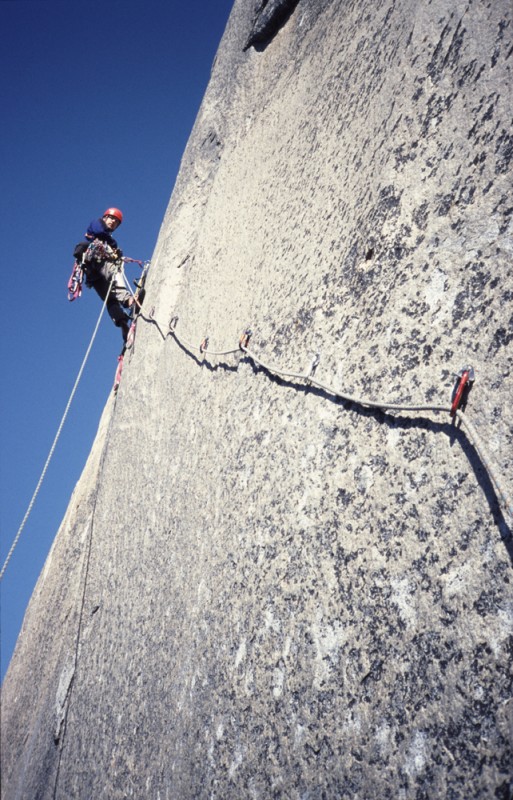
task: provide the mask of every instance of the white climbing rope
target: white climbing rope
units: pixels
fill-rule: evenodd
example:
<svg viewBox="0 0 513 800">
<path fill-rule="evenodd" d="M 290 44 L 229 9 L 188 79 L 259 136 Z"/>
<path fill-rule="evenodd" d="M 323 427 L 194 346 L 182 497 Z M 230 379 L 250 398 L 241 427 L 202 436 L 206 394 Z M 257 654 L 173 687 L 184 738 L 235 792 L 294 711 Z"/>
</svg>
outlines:
<svg viewBox="0 0 513 800">
<path fill-rule="evenodd" d="M 314 372 L 318 364 L 319 359 L 318 354 L 313 360 L 307 372 L 295 372 L 287 371 L 263 361 L 257 354 L 248 348 L 247 344 L 251 334 L 242 336 L 237 350 L 228 350 L 221 352 L 211 351 L 204 346 L 196 347 L 184 338 L 178 335 L 175 329 L 178 318 L 172 317 L 169 327 L 169 331 L 175 340 L 184 347 L 199 352 L 204 356 L 212 356 L 227 355 L 242 351 L 255 363 L 270 373 L 282 378 L 303 381 L 308 385 L 312 385 L 337 398 L 362 406 L 387 411 L 444 413 L 449 414 L 452 410 L 450 406 L 417 404 L 413 405 L 402 403 L 384 401 L 352 396 L 321 382 L 314 377 Z M 513 502 L 505 487 L 497 467 L 493 463 L 477 430 L 461 409 L 457 409 L 454 415 L 466 429 L 469 439 L 474 446 L 488 474 L 496 492 L 500 504 L 513 520 Z M 150 319 L 158 325 L 157 320 Z M 208 338 L 203 341 L 208 343 Z"/>
<path fill-rule="evenodd" d="M 64 425 L 90 353 L 98 331 L 111 289 L 117 273 L 114 272 L 106 297 L 104 301 L 95 327 L 72 390 L 47 458 L 26 512 L 15 536 L 0 573 L 0 581 L 1 581 L 27 521 L 29 517 L 44 479 Z"/>
<path fill-rule="evenodd" d="M 391 403 L 384 401 L 375 401 L 360 397 L 356 397 L 342 393 L 331 386 L 320 382 L 312 374 L 307 372 L 303 373 L 285 372 L 275 366 L 267 364 L 254 353 L 245 346 L 241 345 L 240 349 L 244 351 L 254 362 L 268 371 L 281 377 L 303 380 L 340 399 L 360 405 L 372 408 L 377 408 L 383 410 L 410 411 L 421 411 L 442 412 L 449 413 L 451 409 L 449 407 L 433 405 L 410 405 L 395 403 Z"/>
<path fill-rule="evenodd" d="M 279 369 L 264 362 L 245 346 L 241 343 L 240 348 L 255 362 L 270 372 L 279 376 L 303 380 L 339 398 L 365 407 L 376 408 L 387 411 L 450 413 L 451 407 L 435 405 L 411 405 L 382 401 L 374 401 L 361 397 L 354 397 L 343 393 L 315 379 L 311 373 L 296 373 L 284 372 Z M 509 497 L 502 481 L 499 477 L 497 468 L 493 465 L 482 440 L 474 426 L 461 409 L 456 409 L 455 416 L 466 428 L 470 439 L 478 453 L 484 466 L 487 471 L 496 491 L 500 503 L 513 520 L 513 502 Z"/>
<path fill-rule="evenodd" d="M 137 294 L 132 288 L 124 270 L 123 263 L 127 262 L 130 263 L 138 263 L 142 270 L 140 281 L 144 281 L 145 276 L 151 262 L 149 260 L 143 262 L 133 259 L 123 257 L 121 260 L 122 264 L 118 270 L 121 275 L 125 285 L 125 287 L 131 296 L 135 305 L 137 306 L 139 310 L 142 308 L 141 304 L 138 299 Z"/>
<path fill-rule="evenodd" d="M 382 401 L 348 395 L 316 379 L 314 375 L 319 359 L 317 354 L 307 372 L 293 372 L 284 370 L 263 360 L 247 347 L 250 334 L 242 337 L 237 348 L 220 351 L 208 350 L 208 338 L 204 339 L 199 347 L 177 334 L 175 329 L 178 318 L 173 316 L 168 330 L 177 343 L 186 349 L 198 352 L 203 356 L 224 356 L 244 352 L 253 362 L 267 371 L 281 378 L 305 381 L 307 385 L 312 385 L 333 396 L 356 405 L 388 411 L 450 413 L 452 409 L 448 406 L 417 404 L 413 405 L 401 403 Z M 56 435 L 32 498 L 0 573 L 1 580 L 34 504 L 52 457 L 96 336 L 107 301 L 103 305 L 90 342 L 62 418 Z M 475 428 L 462 410 L 457 409 L 454 415 L 466 429 L 469 437 L 479 455 L 496 491 L 500 503 L 513 520 L 513 503 L 506 490 L 496 468 L 488 455 L 482 440 Z M 164 340 L 166 337 L 159 323 L 155 318 L 152 310 L 148 317 L 141 313 L 143 320 L 156 324 Z M 121 268 L 124 281 L 133 297 L 134 295 Z M 109 288 L 108 297 L 117 273 L 114 273 Z"/>
</svg>

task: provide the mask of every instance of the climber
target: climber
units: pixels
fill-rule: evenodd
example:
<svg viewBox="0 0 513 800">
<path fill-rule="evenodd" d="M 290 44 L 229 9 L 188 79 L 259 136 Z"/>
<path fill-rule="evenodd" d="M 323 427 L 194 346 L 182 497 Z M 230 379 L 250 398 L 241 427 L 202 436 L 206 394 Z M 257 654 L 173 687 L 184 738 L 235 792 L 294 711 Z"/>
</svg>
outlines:
<svg viewBox="0 0 513 800">
<path fill-rule="evenodd" d="M 126 341 L 130 327 L 131 319 L 122 309 L 132 307 L 135 299 L 126 288 L 120 271 L 122 252 L 112 234 L 123 221 L 122 212 L 116 208 L 108 208 L 101 217 L 92 221 L 89 226 L 85 235 L 87 241 L 78 243 L 73 254 L 82 265 L 86 278 L 86 285 L 94 289 L 104 302 L 108 294 L 107 305 L 108 312 L 115 325 L 121 328 L 124 342 Z M 109 289 L 114 275 L 114 280 L 109 294 Z"/>
</svg>

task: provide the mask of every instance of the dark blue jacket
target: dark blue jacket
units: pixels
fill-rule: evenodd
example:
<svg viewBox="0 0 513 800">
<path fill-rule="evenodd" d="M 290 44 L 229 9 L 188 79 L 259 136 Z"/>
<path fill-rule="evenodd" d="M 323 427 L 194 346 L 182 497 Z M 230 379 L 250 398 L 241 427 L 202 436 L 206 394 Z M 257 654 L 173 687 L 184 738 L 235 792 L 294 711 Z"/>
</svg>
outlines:
<svg viewBox="0 0 513 800">
<path fill-rule="evenodd" d="M 90 221 L 91 222 L 84 237 L 89 241 L 96 239 L 106 243 L 116 250 L 118 247 L 116 240 L 114 239 L 101 218 Z"/>
</svg>

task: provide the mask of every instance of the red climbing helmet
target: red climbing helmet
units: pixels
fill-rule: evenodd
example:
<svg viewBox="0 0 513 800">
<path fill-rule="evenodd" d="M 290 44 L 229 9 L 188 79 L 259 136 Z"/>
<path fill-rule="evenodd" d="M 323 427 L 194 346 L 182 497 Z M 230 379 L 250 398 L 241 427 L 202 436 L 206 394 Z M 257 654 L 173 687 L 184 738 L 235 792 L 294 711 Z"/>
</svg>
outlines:
<svg viewBox="0 0 513 800">
<path fill-rule="evenodd" d="M 103 217 L 108 216 L 106 215 L 111 216 L 115 218 L 119 221 L 119 224 L 121 224 L 123 220 L 123 215 L 121 211 L 119 209 L 115 208 L 109 208 L 104 212 Z"/>
</svg>

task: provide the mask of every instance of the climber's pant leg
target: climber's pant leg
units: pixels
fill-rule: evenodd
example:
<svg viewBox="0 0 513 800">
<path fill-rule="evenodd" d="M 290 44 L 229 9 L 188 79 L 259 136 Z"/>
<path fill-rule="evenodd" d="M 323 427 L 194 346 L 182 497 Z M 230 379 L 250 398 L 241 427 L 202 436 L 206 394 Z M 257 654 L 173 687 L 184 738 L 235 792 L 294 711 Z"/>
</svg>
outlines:
<svg viewBox="0 0 513 800">
<path fill-rule="evenodd" d="M 123 278 L 118 269 L 119 264 L 114 262 L 104 262 L 101 266 L 100 273 L 110 285 L 113 274 L 114 276 L 114 280 L 112 284 L 111 295 L 121 306 L 128 307 L 131 296 L 130 292 L 127 289 Z"/>
<path fill-rule="evenodd" d="M 119 298 L 120 296 L 124 302 L 131 296 L 124 286 L 121 276 L 117 275 L 111 289 L 112 272 L 105 274 L 104 265 L 99 269 L 89 270 L 87 274 L 87 285 L 93 287 L 104 303 L 108 295 L 106 306 L 108 313 L 116 326 L 120 326 L 127 319 Z M 115 284 L 117 288 L 117 294 L 114 290 Z M 118 283 L 121 279 L 121 285 Z"/>
</svg>

